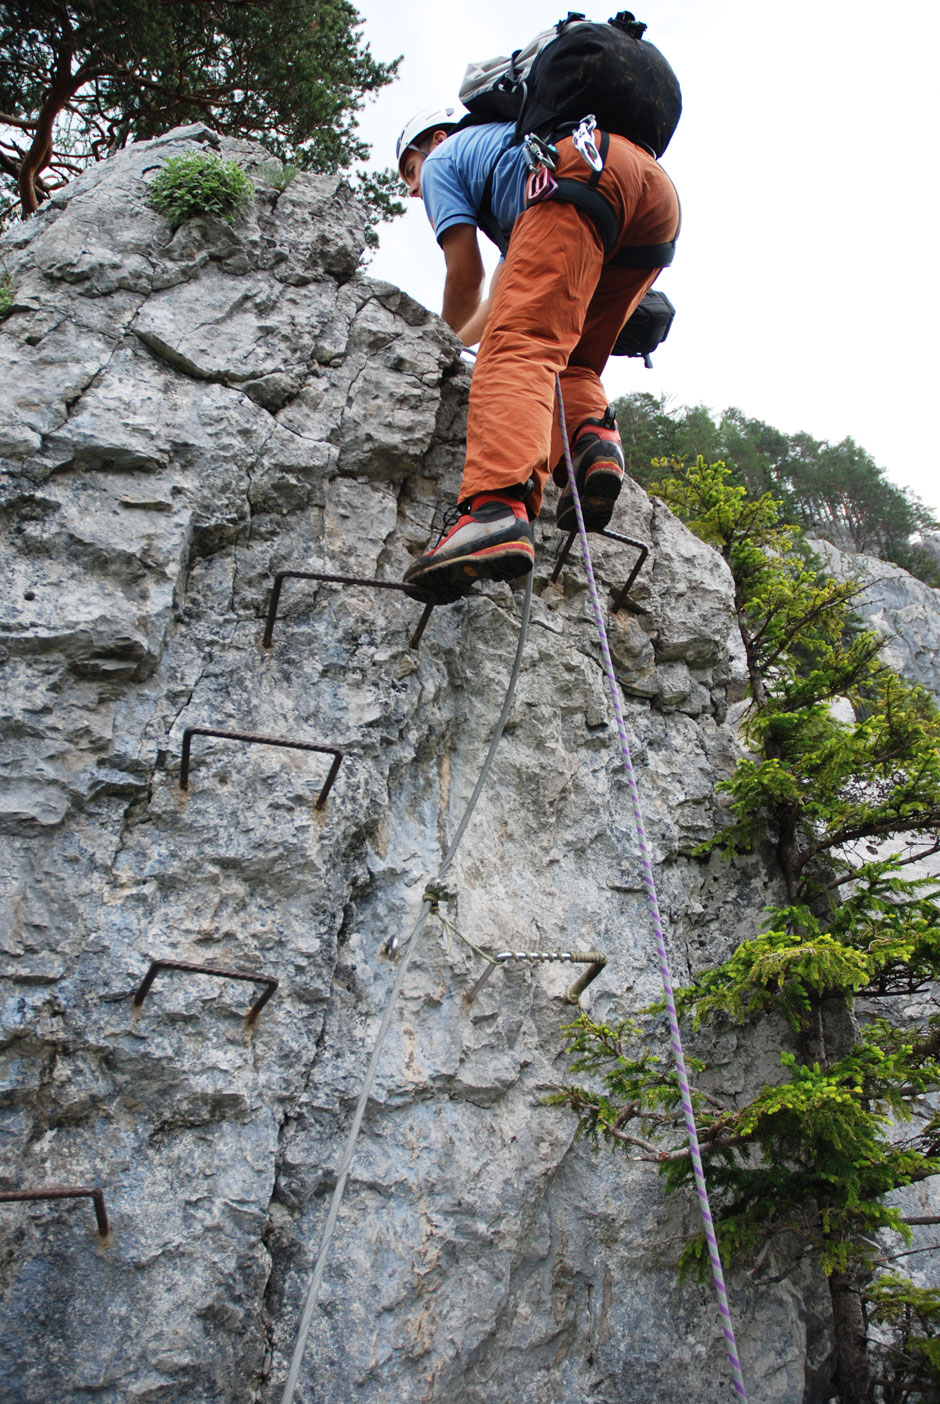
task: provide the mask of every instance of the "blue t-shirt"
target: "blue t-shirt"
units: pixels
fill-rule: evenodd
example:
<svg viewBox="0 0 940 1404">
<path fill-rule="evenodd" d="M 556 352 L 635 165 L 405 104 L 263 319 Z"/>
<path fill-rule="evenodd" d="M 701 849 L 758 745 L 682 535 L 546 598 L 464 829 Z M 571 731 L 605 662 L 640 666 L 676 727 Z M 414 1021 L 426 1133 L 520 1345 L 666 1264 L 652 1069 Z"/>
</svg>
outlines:
<svg viewBox="0 0 940 1404">
<path fill-rule="evenodd" d="M 446 230 L 457 224 L 481 225 L 478 215 L 489 172 L 495 167 L 491 190 L 491 209 L 507 241 L 515 220 L 525 206 L 525 187 L 528 170 L 523 144 L 512 145 L 515 129 L 514 122 L 472 126 L 454 134 L 428 154 L 421 171 L 422 196 L 438 242 Z"/>
</svg>

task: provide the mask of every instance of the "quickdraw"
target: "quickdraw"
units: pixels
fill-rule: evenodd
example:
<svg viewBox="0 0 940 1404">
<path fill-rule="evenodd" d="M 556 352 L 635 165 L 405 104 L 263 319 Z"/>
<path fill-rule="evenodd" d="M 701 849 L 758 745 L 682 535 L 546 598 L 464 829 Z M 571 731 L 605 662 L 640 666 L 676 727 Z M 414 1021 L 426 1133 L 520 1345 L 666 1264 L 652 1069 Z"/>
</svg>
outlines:
<svg viewBox="0 0 940 1404">
<path fill-rule="evenodd" d="M 530 204 L 551 198 L 558 188 L 553 173 L 556 167 L 558 152 L 553 144 L 545 141 L 535 133 L 529 133 L 524 140 L 525 157 L 530 170 L 526 186 L 526 202 Z"/>
</svg>

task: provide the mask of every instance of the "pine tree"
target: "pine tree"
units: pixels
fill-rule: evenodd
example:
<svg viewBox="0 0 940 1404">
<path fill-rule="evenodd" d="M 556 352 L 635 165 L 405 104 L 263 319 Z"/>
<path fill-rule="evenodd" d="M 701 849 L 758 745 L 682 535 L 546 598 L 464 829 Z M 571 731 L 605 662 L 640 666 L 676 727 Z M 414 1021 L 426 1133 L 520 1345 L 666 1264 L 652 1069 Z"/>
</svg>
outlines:
<svg viewBox="0 0 940 1404">
<path fill-rule="evenodd" d="M 936 533 L 940 526 L 932 512 L 912 493 L 893 484 L 867 451 L 848 438 L 833 445 L 802 432 L 788 435 L 733 408 L 725 410 L 717 424 L 705 407 L 673 409 L 649 394 L 639 393 L 620 398 L 615 404 L 630 476 L 647 488 L 657 474 L 650 462 L 665 457 L 691 462 L 700 454 L 708 461 L 721 459 L 731 471 L 731 478 L 755 498 L 768 491 L 780 500 L 787 520 L 836 543 L 892 561 L 934 586 L 940 584 L 940 570 L 918 539 L 923 533 Z"/>
<path fill-rule="evenodd" d="M 0 7 L 0 178 L 26 214 L 92 161 L 99 160 L 133 140 L 145 140 L 177 125 L 204 120 L 224 134 L 258 140 L 285 162 L 301 169 L 334 172 L 368 157 L 368 148 L 356 137 L 356 115 L 366 96 L 390 81 L 399 62 L 377 63 L 361 40 L 359 16 L 348 0 L 147 0 L 128 6 L 116 0 L 2 0 Z M 378 214 L 391 209 L 387 177 L 379 174 L 368 189 Z"/>
</svg>

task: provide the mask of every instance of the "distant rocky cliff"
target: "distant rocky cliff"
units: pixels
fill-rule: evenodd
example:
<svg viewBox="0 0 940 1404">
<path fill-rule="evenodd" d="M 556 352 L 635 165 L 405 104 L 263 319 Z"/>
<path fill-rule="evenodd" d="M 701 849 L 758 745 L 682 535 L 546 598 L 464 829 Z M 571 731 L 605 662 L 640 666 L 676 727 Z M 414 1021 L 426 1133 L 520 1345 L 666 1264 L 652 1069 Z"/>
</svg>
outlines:
<svg viewBox="0 0 940 1404">
<path fill-rule="evenodd" d="M 915 578 L 899 567 L 876 557 L 859 553 L 845 554 L 827 541 L 811 539 L 810 543 L 828 571 L 841 580 L 850 576 L 858 579 L 860 590 L 851 607 L 868 625 L 884 636 L 883 657 L 895 670 L 933 693 L 940 703 L 940 591 Z"/>
<path fill-rule="evenodd" d="M 408 933 L 473 785 L 501 705 L 519 625 L 519 596 L 499 585 L 433 614 L 418 648 L 408 646 L 421 609 L 398 592 L 287 579 L 270 649 L 260 643 L 274 571 L 301 569 L 396 581 L 457 487 L 469 368 L 447 327 L 396 289 L 360 273 L 361 215 L 347 187 L 330 177 L 299 176 L 280 194 L 264 152 L 193 127 L 127 150 L 85 174 L 4 242 L 15 310 L 0 327 L 3 546 L 0 939 L 3 958 L 0 1189 L 100 1185 L 112 1225 L 102 1245 L 87 1201 L 0 1204 L 0 1397 L 11 1404 L 277 1401 L 351 1113 L 394 972 L 382 943 Z M 518 1404 L 718 1404 L 731 1396 L 717 1314 L 708 1289 L 678 1283 L 672 1266 L 695 1206 L 666 1197 L 655 1174 L 574 1141 L 572 1120 L 542 1103 L 563 1070 L 568 967 L 506 967 L 467 1005 L 480 959 L 430 922 L 409 972 L 366 1118 L 297 1396 L 319 1402 Z M 610 962 L 583 1002 L 611 1019 L 646 1005 L 660 990 L 634 837 L 579 563 L 548 583 L 556 532 L 540 522 L 533 619 L 516 699 L 492 779 L 452 869 L 451 922 L 488 949 L 601 947 Z M 714 788 L 738 754 L 733 719 L 745 685 L 729 577 L 721 560 L 639 490 L 627 488 L 614 525 L 652 552 L 611 630 L 677 979 L 723 955 L 751 932 L 778 888 L 770 861 L 702 862 L 692 850 L 720 821 Z M 801 1281 L 730 1280 L 748 1388 L 764 1404 L 815 1404 L 828 1396 L 826 1294 L 809 1274 Z M 252 212 L 234 226 L 194 220 L 175 233 L 146 204 L 147 185 L 166 156 L 204 145 L 242 161 L 258 192 Z M 188 791 L 179 786 L 184 728 L 221 728 L 342 749 L 343 760 L 326 805 L 315 808 L 329 756 L 195 735 Z M 130 1000 L 153 957 L 270 975 L 279 985 L 253 1027 L 243 1013 L 264 987 L 164 970 L 137 1011 Z M 732 1030 L 709 1049 L 727 1098 L 775 1068 L 770 1034 L 739 1059 Z M 594 561 L 605 593 L 624 583 L 634 549 L 598 539 Z"/>
</svg>

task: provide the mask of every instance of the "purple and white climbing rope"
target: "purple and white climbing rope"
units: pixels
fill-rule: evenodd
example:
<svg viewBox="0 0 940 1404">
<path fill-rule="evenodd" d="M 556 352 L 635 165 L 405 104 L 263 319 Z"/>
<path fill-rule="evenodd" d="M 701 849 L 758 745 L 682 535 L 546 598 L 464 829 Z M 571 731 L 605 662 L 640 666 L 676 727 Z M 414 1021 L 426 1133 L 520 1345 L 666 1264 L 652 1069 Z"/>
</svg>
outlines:
<svg viewBox="0 0 940 1404">
<path fill-rule="evenodd" d="M 569 444 L 560 380 L 556 375 L 556 385 L 561 435 L 564 446 L 565 461 L 577 519 L 582 555 L 607 678 L 617 724 L 621 752 L 631 798 L 644 883 L 652 920 L 690 1155 L 724 1336 L 736 1395 L 741 1400 L 747 1399 L 737 1348 L 720 1254 L 709 1202 L 690 1087 L 680 1033 L 672 980 L 645 826 L 620 697 L 592 563 L 582 509 Z"/>
</svg>

